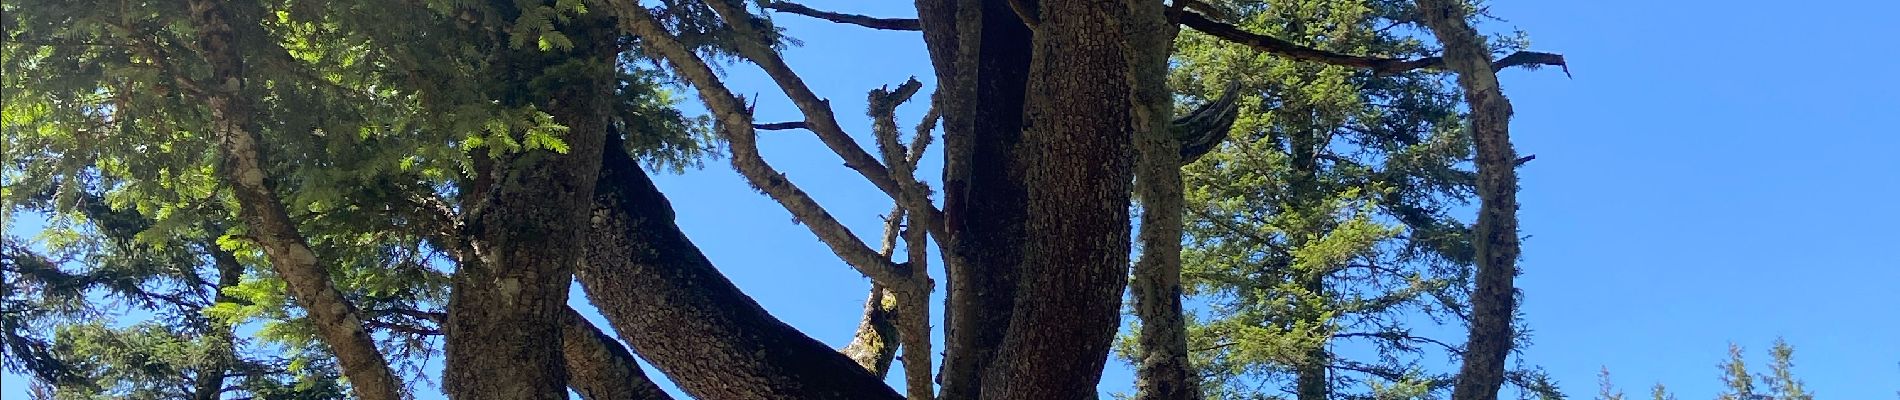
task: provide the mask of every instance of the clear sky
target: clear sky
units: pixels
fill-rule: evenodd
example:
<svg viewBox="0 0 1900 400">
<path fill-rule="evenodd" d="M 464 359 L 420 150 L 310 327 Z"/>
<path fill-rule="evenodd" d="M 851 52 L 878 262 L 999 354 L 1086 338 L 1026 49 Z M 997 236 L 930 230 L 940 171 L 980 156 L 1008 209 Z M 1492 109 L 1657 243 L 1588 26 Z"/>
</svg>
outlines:
<svg viewBox="0 0 1900 400">
<path fill-rule="evenodd" d="M 1512 130 L 1519 153 L 1539 156 L 1521 169 L 1522 229 L 1526 240 L 1520 283 L 1535 344 L 1525 351 L 1528 362 L 1545 366 L 1576 399 L 1593 396 L 1597 369 L 1605 365 L 1633 395 L 1658 381 L 1666 383 L 1683 399 L 1709 399 L 1718 391 L 1717 365 L 1731 340 L 1745 345 L 1753 361 L 1766 359 L 1767 344 L 1780 335 L 1796 346 L 1796 369 L 1812 390 L 1825 399 L 1892 399 L 1900 389 L 1900 255 L 1900 210 L 1891 205 L 1900 197 L 1900 131 L 1891 124 L 1900 114 L 1900 46 L 1886 36 L 1900 19 L 1900 3 L 1878 0 L 1766 1 L 1560 1 L 1495 0 L 1490 11 L 1510 21 L 1488 25 L 1490 29 L 1522 28 L 1531 34 L 1533 48 L 1567 55 L 1574 80 L 1555 70 L 1504 72 L 1500 78 L 1517 111 Z M 728 277 L 780 318 L 828 344 L 843 345 L 855 327 L 868 285 L 776 204 L 749 188 L 723 161 L 712 161 L 699 171 L 655 177 L 676 208 L 683 228 Z M 918 33 L 875 31 L 782 15 L 777 20 L 806 45 L 787 51 L 790 64 L 835 107 L 843 125 L 868 146 L 869 121 L 863 117 L 865 90 L 915 76 L 930 84 L 930 71 Z M 805 131 L 763 133 L 766 158 L 869 241 L 891 203 Z M 760 122 L 798 120 L 796 111 L 754 67 L 726 67 L 736 92 L 757 95 Z M 910 1 L 808 0 L 815 8 L 893 17 L 911 17 Z M 1126 367 L 1113 360 L 1103 379 L 1102 392 L 1128 391 L 1134 378 Z M 9 374 L 0 398 L 25 399 L 21 379 Z M 923 109 L 920 102 L 904 109 L 902 126 L 911 126 Z"/>
</svg>

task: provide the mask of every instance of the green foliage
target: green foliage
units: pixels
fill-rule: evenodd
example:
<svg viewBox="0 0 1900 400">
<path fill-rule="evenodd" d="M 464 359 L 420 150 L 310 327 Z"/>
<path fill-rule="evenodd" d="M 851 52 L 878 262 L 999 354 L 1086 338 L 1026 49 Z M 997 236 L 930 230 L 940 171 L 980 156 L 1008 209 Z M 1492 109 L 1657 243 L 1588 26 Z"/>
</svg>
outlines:
<svg viewBox="0 0 1900 400">
<path fill-rule="evenodd" d="M 1183 258 L 1185 294 L 1209 306 L 1189 326 L 1193 363 L 1202 370 L 1204 392 L 1211 398 L 1272 398 L 1274 392 L 1294 393 L 1293 385 L 1303 373 L 1325 381 L 1330 398 L 1427 398 L 1443 394 L 1450 380 L 1447 370 L 1427 367 L 1426 357 L 1459 353 L 1459 337 L 1435 338 L 1415 332 L 1440 324 L 1455 324 L 1464 300 L 1471 255 L 1466 226 L 1448 213 L 1471 196 L 1474 174 L 1464 167 L 1471 147 L 1458 122 L 1457 93 L 1442 73 L 1424 71 L 1379 77 L 1362 70 L 1287 60 L 1193 32 L 1184 32 L 1178 42 L 1171 84 L 1188 99 L 1212 99 L 1229 81 L 1241 84 L 1240 114 L 1229 141 L 1184 170 L 1187 209 Z M 1244 29 L 1335 52 L 1396 57 L 1421 57 L 1433 52 L 1420 41 L 1390 28 L 1408 24 L 1409 2 L 1383 0 L 1303 1 L 1218 1 L 1231 20 Z M 1514 382 L 1526 388 L 1546 381 L 1535 369 L 1513 371 Z M 1341 345 L 1374 350 L 1377 357 L 1353 358 L 1335 352 Z"/>
<path fill-rule="evenodd" d="M 1717 400 L 1814 400 L 1813 394 L 1807 390 L 1802 382 L 1793 371 L 1793 346 L 1778 337 L 1768 353 L 1771 357 L 1768 372 L 1754 373 L 1748 365 L 1743 347 L 1734 343 L 1729 344 L 1727 357 L 1717 365 L 1723 390 L 1714 396 Z M 1677 398 L 1660 382 L 1651 387 L 1651 400 L 1673 400 Z M 1607 367 L 1601 372 L 1600 379 L 1603 390 L 1600 399 L 1621 399 L 1620 391 L 1613 397 L 1609 395 L 1611 389 Z"/>
<path fill-rule="evenodd" d="M 196 32 L 180 3 L 12 0 L 4 3 L 0 26 L 0 202 L 8 219 L 29 212 L 47 216 L 47 229 L 32 239 L 6 237 L 0 313 L 7 368 L 33 374 L 64 398 L 185 398 L 194 375 L 210 370 L 253 371 L 230 383 L 255 398 L 340 398 L 344 389 L 330 357 L 237 216 L 238 204 L 219 177 L 217 146 L 202 92 L 209 69 L 195 52 Z M 568 130 L 530 100 L 601 69 L 618 70 L 612 122 L 630 152 L 650 165 L 679 171 L 717 153 L 707 120 L 678 112 L 665 75 L 633 51 L 611 61 L 558 63 L 528 72 L 496 54 L 552 59 L 585 46 L 633 47 L 627 38 L 580 38 L 565 33 L 571 24 L 600 21 L 582 0 L 548 2 L 440 0 L 412 2 L 284 0 L 229 2 L 246 68 L 244 90 L 277 193 L 344 295 L 368 318 L 372 334 L 405 374 L 421 376 L 423 362 L 440 350 L 433 312 L 446 304 L 452 263 L 431 238 L 440 203 L 459 213 L 462 192 L 484 159 L 523 153 L 565 154 Z M 717 23 L 692 15 L 665 15 L 676 23 L 717 29 Z M 97 325 L 101 316 L 123 316 L 128 326 Z M 708 40 L 701 51 L 721 53 L 718 40 Z M 250 339 L 224 340 L 234 328 Z M 222 345 L 233 357 L 210 357 Z M 677 9 L 704 9 L 696 1 Z"/>
<path fill-rule="evenodd" d="M 1184 294 L 1207 306 L 1189 321 L 1191 360 L 1201 372 L 1204 393 L 1213 399 L 1298 398 L 1378 399 L 1443 397 L 1448 391 L 1452 372 L 1436 360 L 1461 353 L 1462 336 L 1438 337 L 1420 332 L 1462 328 L 1473 255 L 1467 226 L 1450 212 L 1473 197 L 1475 174 L 1468 168 L 1471 144 L 1460 122 L 1459 93 L 1443 72 L 1419 71 L 1382 77 L 1360 69 L 1289 60 L 1191 31 L 1184 31 L 1177 44 L 1171 83 L 1185 100 L 1180 106 L 1213 99 L 1231 81 L 1241 87 L 1240 112 L 1229 141 L 1183 170 L 1186 187 Z M 1431 56 L 1436 51 L 1406 32 L 1417 32 L 1411 2 L 1391 0 L 1232 0 L 1215 2 L 1221 18 L 1250 31 L 1337 53 L 1409 58 Z M 1524 397 L 1562 398 L 1551 380 L 1535 367 L 1519 367 L 1506 376 Z M 1324 393 L 1298 393 L 1302 376 L 1323 382 Z"/>
</svg>

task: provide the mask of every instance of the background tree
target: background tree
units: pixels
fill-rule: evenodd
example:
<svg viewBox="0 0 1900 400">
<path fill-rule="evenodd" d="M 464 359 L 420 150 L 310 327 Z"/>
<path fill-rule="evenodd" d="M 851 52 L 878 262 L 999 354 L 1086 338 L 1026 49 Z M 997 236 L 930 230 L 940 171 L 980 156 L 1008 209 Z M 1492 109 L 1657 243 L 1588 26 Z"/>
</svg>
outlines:
<svg viewBox="0 0 1900 400">
<path fill-rule="evenodd" d="M 1726 359 L 1717 365 L 1723 390 L 1714 397 L 1719 400 L 1811 400 L 1815 397 L 1806 390 L 1803 384 L 1793 371 L 1793 347 L 1781 338 L 1777 338 L 1769 351 L 1770 365 L 1766 372 L 1754 373 L 1747 366 L 1745 353 L 1740 345 L 1730 342 Z M 1605 367 L 1600 376 L 1601 393 L 1600 398 L 1621 397 L 1621 392 L 1611 395 L 1612 384 L 1609 378 L 1609 369 Z M 1651 398 L 1657 400 L 1676 399 L 1661 382 L 1652 387 Z M 1759 389 L 1758 384 L 1767 386 L 1767 390 Z"/>
<path fill-rule="evenodd" d="M 1190 296 L 1209 305 L 1189 329 L 1206 392 L 1217 398 L 1250 398 L 1283 381 L 1282 391 L 1303 399 L 1373 397 L 1370 385 L 1421 385 L 1435 391 L 1449 389 L 1450 374 L 1423 361 L 1462 354 L 1457 338 L 1422 333 L 1462 324 L 1473 257 L 1468 227 L 1449 211 L 1471 200 L 1476 175 L 1462 164 L 1470 160 L 1469 135 L 1460 124 L 1456 87 L 1444 83 L 1449 74 L 1438 70 L 1394 73 L 1311 63 L 1263 54 L 1219 37 L 1187 32 L 1178 43 L 1172 84 L 1191 97 L 1211 99 L 1223 85 L 1238 84 L 1240 116 L 1229 141 L 1186 169 L 1188 218 L 1185 282 Z M 1412 12 L 1408 2 L 1378 1 L 1285 2 L 1220 2 L 1220 13 L 1247 31 L 1263 32 L 1320 50 L 1422 57 L 1433 52 L 1417 38 L 1392 31 Z M 1516 370 L 1513 381 L 1533 387 L 1546 384 L 1537 370 Z M 1377 354 L 1356 358 L 1336 355 L 1339 347 L 1370 349 Z M 1499 40 L 1501 50 L 1509 50 L 1514 40 Z"/>
</svg>

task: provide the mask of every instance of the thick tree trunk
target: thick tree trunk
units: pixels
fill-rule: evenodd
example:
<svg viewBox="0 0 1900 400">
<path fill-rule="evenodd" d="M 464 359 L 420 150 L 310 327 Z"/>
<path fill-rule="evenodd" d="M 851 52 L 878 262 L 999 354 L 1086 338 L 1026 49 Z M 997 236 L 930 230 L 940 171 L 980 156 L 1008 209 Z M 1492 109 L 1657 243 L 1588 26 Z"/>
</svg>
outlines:
<svg viewBox="0 0 1900 400">
<path fill-rule="evenodd" d="M 1181 263 L 1184 188 L 1181 173 L 1183 150 L 1181 141 L 1171 129 L 1172 95 L 1166 83 L 1169 56 L 1176 30 L 1167 20 L 1162 3 L 1158 1 L 1135 0 L 1127 2 L 1131 5 L 1128 34 L 1130 71 L 1128 75 L 1134 101 L 1135 141 L 1138 155 L 1137 190 L 1142 206 L 1140 230 L 1141 256 L 1134 268 L 1132 287 L 1136 314 L 1142 323 L 1138 336 L 1137 400 L 1192 400 L 1201 397 L 1190 366 L 1182 302 Z"/>
<path fill-rule="evenodd" d="M 636 163 L 622 151 L 607 151 L 595 200 L 595 208 L 584 251 L 585 260 L 577 274 L 590 299 L 597 305 L 623 340 L 693 397 L 707 400 L 791 399 L 897 399 L 899 394 L 848 357 L 775 318 L 723 277 L 674 223 L 673 209 Z"/>
<path fill-rule="evenodd" d="M 1093 399 L 1120 317 L 1120 299 L 1128 277 L 1132 141 L 1134 133 L 1126 23 L 1130 10 L 1120 1 L 1061 0 L 1040 2 L 1028 80 L 1022 152 L 1033 162 L 1020 165 L 1027 190 L 1026 229 L 1017 239 L 1024 247 L 1011 319 L 1000 348 L 982 380 L 982 399 Z"/>
<path fill-rule="evenodd" d="M 238 199 L 241 217 L 279 275 L 285 279 L 290 293 L 305 310 L 317 329 L 318 336 L 331 350 L 357 398 L 376 400 L 398 400 L 401 385 L 365 330 L 354 308 L 331 283 L 327 270 L 320 263 L 276 196 L 266 172 L 260 134 L 252 120 L 252 105 L 242 93 L 245 81 L 243 59 L 237 47 L 232 18 L 223 1 L 193 0 L 188 3 L 192 20 L 199 34 L 198 49 L 211 67 L 211 75 L 204 85 L 223 164 L 220 171 Z"/>
<path fill-rule="evenodd" d="M 632 354 L 611 336 L 601 330 L 571 308 L 565 308 L 562 335 L 562 351 L 571 389 L 585 400 L 671 400 L 672 398 L 643 373 Z"/>
<path fill-rule="evenodd" d="M 1001 343 L 1013 308 L 1017 269 L 1022 260 L 1021 243 L 1025 234 L 1027 190 L 1023 183 L 1022 154 L 1017 151 L 1022 138 L 1023 104 L 1026 93 L 1032 34 L 1004 0 L 918 1 L 920 19 L 942 87 L 937 97 L 945 119 L 945 219 L 954 251 L 964 258 L 962 265 L 946 265 L 946 343 L 940 379 L 940 398 L 969 399 L 977 396 L 985 369 Z"/>
<path fill-rule="evenodd" d="M 444 386 L 455 399 L 567 399 L 567 378 L 561 354 L 561 330 L 579 244 L 571 238 L 581 235 L 591 203 L 607 126 L 608 105 L 615 85 L 614 65 L 617 35 L 609 20 L 588 13 L 563 24 L 561 31 L 576 45 L 568 51 L 542 51 L 532 48 L 504 48 L 493 73 L 508 84 L 493 90 L 504 106 L 533 106 L 552 115 L 553 121 L 568 129 L 560 138 L 568 147 L 565 155 L 545 150 L 524 150 L 498 156 L 491 167 L 477 172 L 492 180 L 479 192 L 469 193 L 464 206 L 473 253 L 456 274 L 446 325 Z"/>
<path fill-rule="evenodd" d="M 1470 109 L 1471 133 L 1476 146 L 1477 191 L 1481 201 L 1474 242 L 1477 263 L 1476 286 L 1471 298 L 1472 310 L 1465 356 L 1452 396 L 1454 400 L 1495 400 L 1504 380 L 1507 358 L 1513 345 L 1515 306 L 1515 263 L 1520 251 L 1517 230 L 1515 155 L 1509 136 L 1510 103 L 1502 93 L 1492 63 L 1490 52 L 1483 39 L 1467 22 L 1468 12 L 1461 3 L 1447 0 L 1418 0 L 1418 7 L 1426 22 L 1445 49 L 1444 61 L 1456 73 Z"/>
</svg>

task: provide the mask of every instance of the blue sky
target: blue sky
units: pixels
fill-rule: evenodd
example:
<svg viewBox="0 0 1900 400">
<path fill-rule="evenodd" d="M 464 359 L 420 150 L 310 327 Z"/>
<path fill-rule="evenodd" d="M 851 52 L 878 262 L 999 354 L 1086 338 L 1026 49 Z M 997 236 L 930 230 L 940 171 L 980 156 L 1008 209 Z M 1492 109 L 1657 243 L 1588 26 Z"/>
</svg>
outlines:
<svg viewBox="0 0 1900 400">
<path fill-rule="evenodd" d="M 1890 119 L 1900 116 L 1899 46 L 1888 38 L 1900 4 L 1887 1 L 1569 1 L 1496 0 L 1491 13 L 1510 20 L 1487 28 L 1528 30 L 1535 49 L 1566 54 L 1575 79 L 1554 70 L 1504 72 L 1502 82 L 1517 111 L 1512 130 L 1519 152 L 1539 157 L 1521 169 L 1524 250 L 1523 307 L 1537 343 L 1525 351 L 1527 361 L 1544 366 L 1577 398 L 1590 398 L 1598 368 L 1606 365 L 1631 393 L 1664 381 L 1683 399 L 1711 399 L 1719 386 L 1716 367 L 1731 340 L 1747 347 L 1752 359 L 1766 359 L 1766 348 L 1777 335 L 1796 345 L 1797 370 L 1813 391 L 1828 399 L 1891 399 L 1900 391 L 1900 254 L 1900 209 L 1890 206 L 1900 195 L 1900 132 Z M 721 161 L 711 161 L 704 169 L 655 178 L 674 203 L 683 228 L 726 275 L 781 319 L 830 344 L 843 345 L 855 327 L 868 283 L 842 263 L 776 204 L 753 191 Z M 930 84 L 928 64 L 917 33 L 875 31 L 784 15 L 778 20 L 806 45 L 787 52 L 787 59 L 821 95 L 830 98 L 845 127 L 866 141 L 865 90 L 915 76 Z M 890 202 L 806 132 L 784 131 L 763 134 L 764 156 L 865 238 L 875 236 Z M 795 110 L 754 67 L 727 67 L 736 93 L 757 93 L 759 121 L 799 120 Z M 816 8 L 894 17 L 914 15 L 907 2 L 807 1 Z M 1128 369 L 1112 361 L 1102 391 L 1127 391 L 1133 379 Z M 24 399 L 22 380 L 8 374 L 0 399 Z M 901 112 L 908 127 L 924 109 L 915 103 Z"/>
</svg>

